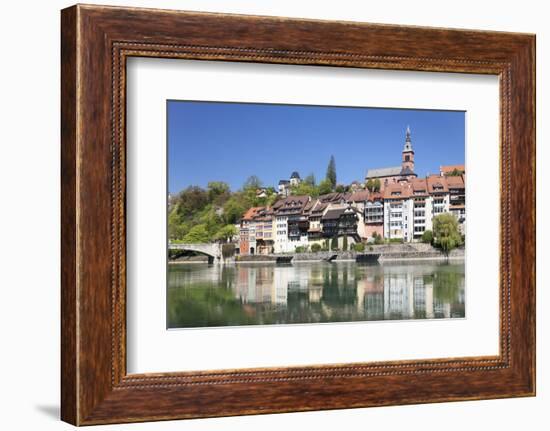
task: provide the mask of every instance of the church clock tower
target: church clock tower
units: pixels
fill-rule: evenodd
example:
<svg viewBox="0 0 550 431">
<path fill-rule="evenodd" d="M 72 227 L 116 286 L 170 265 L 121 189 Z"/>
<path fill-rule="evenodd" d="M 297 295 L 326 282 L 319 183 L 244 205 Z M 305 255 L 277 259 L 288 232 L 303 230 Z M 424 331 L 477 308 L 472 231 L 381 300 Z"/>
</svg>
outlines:
<svg viewBox="0 0 550 431">
<path fill-rule="evenodd" d="M 404 147 L 402 153 L 402 174 L 409 175 L 414 175 L 414 152 L 412 148 L 411 139 L 411 134 L 409 126 L 407 125 L 405 142 Z"/>
</svg>

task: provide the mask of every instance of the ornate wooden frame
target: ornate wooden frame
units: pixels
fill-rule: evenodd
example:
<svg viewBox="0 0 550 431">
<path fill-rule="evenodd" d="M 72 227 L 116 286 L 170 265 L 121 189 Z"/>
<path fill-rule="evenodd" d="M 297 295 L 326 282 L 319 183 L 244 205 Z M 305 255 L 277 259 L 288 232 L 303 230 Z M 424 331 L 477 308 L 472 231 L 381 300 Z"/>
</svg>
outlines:
<svg viewBox="0 0 550 431">
<path fill-rule="evenodd" d="M 80 5 L 62 11 L 61 43 L 62 51 L 62 183 L 62 377 L 61 416 L 64 421 L 77 425 L 345 408 L 535 395 L 535 35 L 276 18 Z M 446 358 L 435 360 L 343 364 L 322 366 L 127 375 L 125 362 L 125 67 L 128 56 L 136 56 L 389 69 L 493 74 L 500 76 L 501 136 L 501 202 L 500 355 L 493 357 Z"/>
</svg>

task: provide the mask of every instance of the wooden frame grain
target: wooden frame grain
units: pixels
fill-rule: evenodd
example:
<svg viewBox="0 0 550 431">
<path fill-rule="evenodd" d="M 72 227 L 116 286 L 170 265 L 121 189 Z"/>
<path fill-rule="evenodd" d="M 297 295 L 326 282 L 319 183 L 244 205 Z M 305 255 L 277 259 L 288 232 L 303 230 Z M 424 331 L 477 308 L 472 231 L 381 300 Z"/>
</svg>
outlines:
<svg viewBox="0 0 550 431">
<path fill-rule="evenodd" d="M 62 55 L 61 134 L 62 240 L 61 419 L 76 425 L 330 409 L 535 395 L 535 35 L 397 26 L 110 7 L 77 5 L 62 11 L 61 42 Z M 127 375 L 126 370 L 125 331 L 125 110 L 126 58 L 134 56 L 390 69 L 491 74 L 500 76 L 501 137 L 500 350 L 499 356 L 279 368 Z"/>
</svg>

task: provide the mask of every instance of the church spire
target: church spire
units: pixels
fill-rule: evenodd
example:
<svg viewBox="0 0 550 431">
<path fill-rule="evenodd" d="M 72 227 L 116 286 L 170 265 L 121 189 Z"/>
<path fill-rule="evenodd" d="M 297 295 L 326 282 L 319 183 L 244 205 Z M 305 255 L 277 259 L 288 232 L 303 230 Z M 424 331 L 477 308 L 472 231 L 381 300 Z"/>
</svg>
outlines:
<svg viewBox="0 0 550 431">
<path fill-rule="evenodd" d="M 406 152 L 413 151 L 411 141 L 411 133 L 410 128 L 411 127 L 407 126 L 406 133 L 405 143 L 404 147 L 403 152 Z"/>
<path fill-rule="evenodd" d="M 402 168 L 401 175 L 405 178 L 416 177 L 416 174 L 414 172 L 414 151 L 412 147 L 411 138 L 411 134 L 410 127 L 407 125 L 405 141 L 404 147 L 402 153 Z"/>
</svg>

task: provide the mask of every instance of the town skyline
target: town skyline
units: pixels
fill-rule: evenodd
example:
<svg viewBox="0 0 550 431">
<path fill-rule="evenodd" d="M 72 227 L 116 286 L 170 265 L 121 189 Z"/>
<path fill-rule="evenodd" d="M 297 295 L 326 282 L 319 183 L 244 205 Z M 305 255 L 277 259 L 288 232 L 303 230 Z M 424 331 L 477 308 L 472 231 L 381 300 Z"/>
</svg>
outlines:
<svg viewBox="0 0 550 431">
<path fill-rule="evenodd" d="M 250 176 L 257 176 L 265 187 L 277 187 L 280 180 L 287 179 L 296 170 L 303 179 L 313 173 L 317 182 L 323 181 L 331 155 L 336 158 L 337 184 L 350 185 L 354 180 L 363 183 L 368 170 L 390 166 L 398 166 L 401 161 L 397 156 L 403 146 L 406 129 L 410 127 L 414 149 L 418 156 L 416 171 L 420 177 L 439 172 L 440 165 L 464 164 L 465 124 L 464 112 L 374 108 L 327 107 L 315 106 L 203 102 L 169 101 L 167 105 L 168 115 L 168 193 L 176 193 L 190 186 L 206 187 L 209 181 L 221 181 L 227 183 L 233 191 L 239 190 Z M 334 144 L 338 136 L 345 144 Z"/>
</svg>

